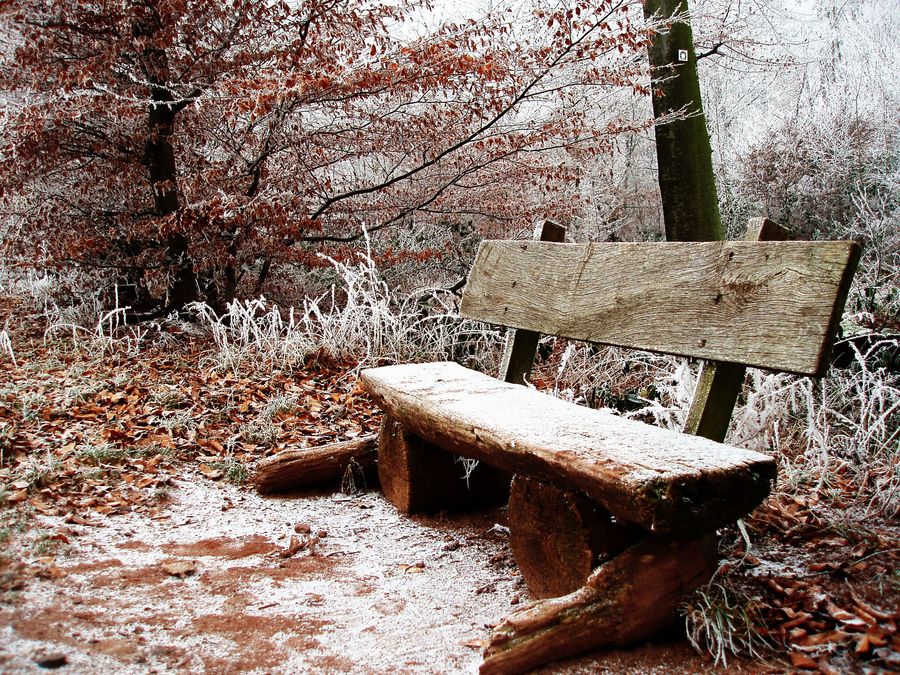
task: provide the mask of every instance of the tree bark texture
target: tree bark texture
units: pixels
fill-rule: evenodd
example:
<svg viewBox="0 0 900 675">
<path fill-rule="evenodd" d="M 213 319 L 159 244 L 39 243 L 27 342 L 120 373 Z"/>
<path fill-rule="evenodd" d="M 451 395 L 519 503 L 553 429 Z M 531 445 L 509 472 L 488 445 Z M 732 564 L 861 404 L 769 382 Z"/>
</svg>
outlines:
<svg viewBox="0 0 900 675">
<path fill-rule="evenodd" d="M 511 475 L 482 462 L 473 468 L 463 459 L 453 455 L 409 432 L 396 420 L 386 415 L 380 429 L 378 443 L 378 475 L 385 497 L 402 512 L 407 513 L 453 508 L 458 509 L 474 508 L 504 503 L 508 497 Z"/>
<path fill-rule="evenodd" d="M 522 673 L 550 662 L 603 646 L 621 646 L 650 637 L 671 623 L 684 596 L 710 579 L 715 570 L 714 537 L 684 542 L 673 542 L 649 536 L 595 570 L 582 588 L 566 596 L 542 601 L 513 612 L 492 630 L 480 670 L 481 675 L 500 675 Z"/>
<path fill-rule="evenodd" d="M 260 461 L 254 480 L 254 484 L 260 493 L 268 493 L 286 491 L 332 483 L 343 480 L 349 470 L 354 481 L 374 480 L 376 475 L 377 437 L 374 433 L 348 441 L 334 443 L 312 448 L 302 448 L 286 450 Z"/>
<path fill-rule="evenodd" d="M 724 239 L 721 222 L 714 176 L 709 136 L 703 112 L 691 26 L 684 20 L 674 22 L 670 31 L 655 35 L 648 49 L 649 62 L 653 71 L 653 101 L 654 115 L 657 120 L 673 113 L 684 111 L 684 118 L 655 126 L 658 172 L 666 236 L 668 241 L 708 241 Z M 688 0 L 644 0 L 644 13 L 648 18 L 656 14 L 664 18 L 688 12 Z M 686 60 L 679 60 L 679 53 L 686 54 Z"/>
</svg>

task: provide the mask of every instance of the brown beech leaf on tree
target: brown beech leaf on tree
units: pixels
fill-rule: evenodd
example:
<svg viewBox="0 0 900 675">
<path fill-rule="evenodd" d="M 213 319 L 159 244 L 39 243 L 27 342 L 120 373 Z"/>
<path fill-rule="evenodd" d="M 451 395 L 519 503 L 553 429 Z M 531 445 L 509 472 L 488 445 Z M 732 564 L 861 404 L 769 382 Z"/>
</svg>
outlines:
<svg viewBox="0 0 900 675">
<path fill-rule="evenodd" d="M 361 237 L 364 225 L 371 231 L 417 219 L 444 224 L 482 214 L 497 221 L 516 222 L 532 216 L 535 208 L 551 218 L 574 214 L 581 198 L 576 186 L 584 158 L 609 151 L 617 133 L 649 127 L 651 118 L 597 122 L 594 114 L 612 88 L 647 94 L 647 71 L 642 56 L 653 30 L 620 2 L 582 0 L 549 10 L 537 4 L 531 13 L 486 12 L 475 20 L 404 33 L 392 29 L 420 11 L 419 2 L 259 2 L 255 0 L 158 0 L 153 2 L 65 0 L 13 0 L 0 4 L 0 17 L 11 46 L 2 56 L 9 67 L 0 68 L 0 89 L 31 92 L 8 108 L 0 136 L 0 206 L 23 221 L 10 252 L 26 261 L 116 270 L 136 290 L 126 303 L 139 308 L 174 309 L 199 298 L 219 307 L 234 297 L 245 266 L 256 265 L 256 277 L 243 280 L 256 293 L 278 263 L 323 264 L 310 245 L 329 245 L 332 255 L 346 255 L 340 246 Z M 443 256 L 441 249 L 383 251 L 386 263 Z M 108 402 L 122 407 L 135 403 L 127 392 Z"/>
</svg>

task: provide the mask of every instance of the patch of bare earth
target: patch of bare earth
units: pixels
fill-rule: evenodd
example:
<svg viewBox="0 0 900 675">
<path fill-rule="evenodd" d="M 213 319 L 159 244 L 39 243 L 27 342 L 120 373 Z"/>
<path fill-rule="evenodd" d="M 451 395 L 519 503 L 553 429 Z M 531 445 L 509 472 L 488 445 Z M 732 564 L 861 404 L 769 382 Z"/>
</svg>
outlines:
<svg viewBox="0 0 900 675">
<path fill-rule="evenodd" d="M 481 660 L 480 646 L 490 626 L 526 596 L 502 530 L 503 511 L 410 519 L 400 515 L 376 493 L 264 499 L 247 490 L 197 477 L 175 482 L 172 505 L 160 517 L 130 513 L 106 517 L 93 527 L 67 525 L 61 517 L 38 516 L 42 530 L 67 532 L 68 550 L 56 556 L 53 574 L 32 577 L 12 602 L 1 607 L 2 641 L 0 667 L 9 672 L 39 672 L 39 657 L 55 653 L 64 655 L 69 669 L 80 672 L 355 672 L 474 672 Z M 543 672 L 674 672 L 700 672 L 708 666 L 681 642 L 673 638 L 653 646 L 573 660 Z M 313 555 L 305 550 L 287 559 L 281 556 L 298 521 L 324 534 Z"/>
</svg>

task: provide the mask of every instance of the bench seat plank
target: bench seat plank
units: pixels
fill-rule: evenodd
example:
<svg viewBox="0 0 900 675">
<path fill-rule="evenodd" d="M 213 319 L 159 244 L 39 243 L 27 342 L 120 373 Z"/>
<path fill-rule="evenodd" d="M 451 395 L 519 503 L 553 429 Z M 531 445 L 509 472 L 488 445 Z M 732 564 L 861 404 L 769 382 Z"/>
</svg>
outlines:
<svg viewBox="0 0 900 675">
<path fill-rule="evenodd" d="M 581 489 L 621 520 L 635 523 L 655 533 L 686 536 L 707 532 L 733 522 L 757 506 L 769 492 L 777 471 L 775 461 L 766 455 L 663 429 L 567 402 L 525 387 L 506 383 L 451 362 L 399 365 L 363 370 L 360 381 L 378 405 L 410 431 L 449 452 L 481 460 L 512 473 L 523 473 Z"/>
</svg>

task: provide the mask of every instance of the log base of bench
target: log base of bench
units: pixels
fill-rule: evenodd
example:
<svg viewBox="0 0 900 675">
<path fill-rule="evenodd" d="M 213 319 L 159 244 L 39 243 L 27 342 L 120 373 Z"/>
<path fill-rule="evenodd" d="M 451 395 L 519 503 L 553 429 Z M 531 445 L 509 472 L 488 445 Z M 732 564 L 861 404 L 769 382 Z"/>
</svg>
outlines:
<svg viewBox="0 0 900 675">
<path fill-rule="evenodd" d="M 379 433 L 378 446 L 378 475 L 385 497 L 401 512 L 407 513 L 448 509 L 470 509 L 505 503 L 509 495 L 511 475 L 481 462 L 472 469 L 466 462 L 407 431 L 393 418 L 385 416 Z"/>
<path fill-rule="evenodd" d="M 553 661 L 605 646 L 623 646 L 652 636 L 670 624 L 675 617 L 677 608 L 687 594 L 708 581 L 715 571 L 715 537 L 710 535 L 699 540 L 673 541 L 651 536 L 633 545 L 595 570 L 580 589 L 567 595 L 538 602 L 515 611 L 494 628 L 488 642 L 480 670 L 481 675 L 521 673 Z"/>
<path fill-rule="evenodd" d="M 582 587 L 594 569 L 647 536 L 648 532 L 642 528 L 619 522 L 605 509 L 580 491 L 569 490 L 517 473 L 512 482 L 508 512 L 511 547 L 516 561 L 531 594 L 537 598 L 547 598 L 565 595 Z"/>
</svg>

